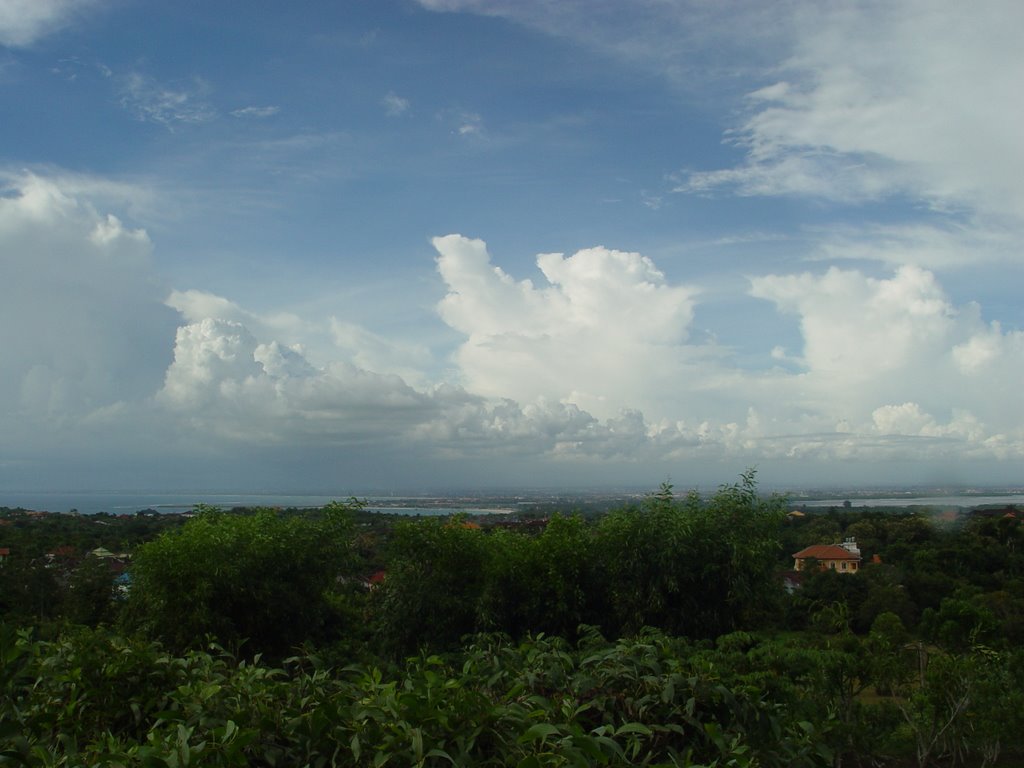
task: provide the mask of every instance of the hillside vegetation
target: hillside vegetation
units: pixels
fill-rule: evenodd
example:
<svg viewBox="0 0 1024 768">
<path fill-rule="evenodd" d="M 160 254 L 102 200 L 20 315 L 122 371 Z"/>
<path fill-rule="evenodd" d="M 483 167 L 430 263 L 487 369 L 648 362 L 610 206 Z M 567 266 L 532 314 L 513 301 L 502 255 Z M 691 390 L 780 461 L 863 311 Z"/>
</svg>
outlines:
<svg viewBox="0 0 1024 768">
<path fill-rule="evenodd" d="M 591 519 L 554 515 L 545 525 L 479 524 L 464 518 L 371 521 L 353 500 L 313 512 L 224 512 L 205 507 L 184 521 L 112 520 L 98 541 L 84 521 L 62 521 L 65 551 L 103 544 L 131 549 L 127 576 L 115 582 L 108 564 L 94 557 L 54 559 L 54 523 L 8 512 L 0 535 L 18 543 L 0 570 L 0 765 L 215 766 L 628 766 L 1017 765 L 1024 755 L 1024 537 L 1020 516 L 976 514 L 941 524 L 925 515 L 834 510 L 801 518 L 787 516 L 784 499 L 760 497 L 751 472 L 707 499 L 663 488 L 640 503 Z M 806 572 L 792 595 L 782 588 L 791 553 L 807 545 L 856 537 L 868 560 L 858 573 Z"/>
</svg>

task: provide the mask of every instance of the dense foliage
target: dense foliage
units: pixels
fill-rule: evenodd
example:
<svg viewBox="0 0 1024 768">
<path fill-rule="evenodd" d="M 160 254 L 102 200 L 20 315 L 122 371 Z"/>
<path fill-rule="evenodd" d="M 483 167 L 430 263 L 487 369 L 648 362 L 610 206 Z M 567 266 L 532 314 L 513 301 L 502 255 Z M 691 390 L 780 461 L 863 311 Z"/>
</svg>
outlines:
<svg viewBox="0 0 1024 768">
<path fill-rule="evenodd" d="M 694 638 L 711 638 L 740 627 L 753 628 L 764 623 L 771 609 L 780 605 L 781 583 L 774 578 L 780 549 L 779 530 L 784 514 L 782 499 L 758 496 L 752 473 L 705 500 L 694 492 L 678 500 L 667 485 L 639 505 L 613 511 L 588 528 L 581 518 L 554 516 L 540 535 L 530 536 L 506 531 L 484 532 L 479 526 L 459 520 L 410 521 L 398 524 L 391 539 L 388 576 L 375 604 L 382 631 L 382 641 L 408 653 L 426 645 L 436 649 L 454 646 L 463 635 L 482 630 L 506 632 L 517 638 L 528 632 L 544 632 L 572 638 L 581 623 L 596 624 L 612 636 L 635 633 L 647 625 Z"/>
<path fill-rule="evenodd" d="M 133 580 L 127 608 L 129 619 L 175 650 L 184 650 L 209 635 L 232 647 L 246 640 L 256 651 L 279 655 L 306 640 L 321 640 L 332 617 L 330 591 L 337 587 L 336 579 L 351 568 L 351 522 L 347 505 L 334 503 L 318 517 L 283 516 L 267 509 L 250 515 L 233 515 L 210 508 L 201 508 L 197 517 L 180 529 L 166 533 L 139 548 L 131 571 Z"/>
<path fill-rule="evenodd" d="M 614 633 L 635 632 L 646 626 L 656 626 L 675 634 L 711 638 L 742 626 L 751 629 L 763 622 L 765 610 L 778 604 L 780 584 L 774 577 L 780 552 L 779 529 L 785 510 L 782 499 L 758 497 L 752 472 L 747 474 L 735 485 L 725 486 L 707 501 L 694 492 L 677 501 L 668 485 L 639 508 L 613 511 L 599 522 L 596 549 Z"/>
<path fill-rule="evenodd" d="M 48 643 L 5 628 L 1 634 L 0 765 L 206 766 L 447 765 L 469 766 L 712 765 L 800 767 L 836 765 L 841 758 L 866 763 L 897 761 L 925 766 L 939 756 L 947 764 L 992 764 L 1002 753 L 1022 748 L 1024 656 L 980 648 L 964 655 L 933 651 L 919 680 L 916 656 L 891 643 L 884 629 L 866 640 L 845 636 L 773 640 L 736 632 L 699 645 L 652 630 L 613 642 L 588 629 L 577 643 L 531 635 L 518 643 L 496 635 L 476 635 L 458 654 L 417 656 L 390 670 L 360 664 L 330 670 L 314 656 L 288 659 L 279 668 L 238 660 L 215 645 L 175 657 L 156 644 L 83 628 Z M 884 680 L 890 691 L 869 704 L 856 697 L 866 685 Z"/>
<path fill-rule="evenodd" d="M 464 518 L 367 522 L 356 503 L 335 504 L 320 512 L 222 512 L 201 506 L 188 522 L 144 519 L 51 521 L 12 514 L 0 533 L 15 533 L 18 551 L 0 565 L 0 765 L 218 766 L 435 765 L 497 766 L 670 765 L 691 766 L 1018 765 L 1024 757 L 1024 515 L 983 510 L 957 518 L 910 511 L 831 510 L 787 517 L 781 499 L 759 497 L 751 474 L 708 498 L 672 495 L 671 487 L 596 519 L 554 515 L 545 524 L 479 524 Z M 782 589 L 790 554 L 809 544 L 835 541 L 854 535 L 867 558 L 857 575 L 806 571 L 792 595 Z M 132 553 L 129 570 L 115 581 L 109 558 L 63 555 L 121 542 Z M 123 539 L 120 523 L 149 528 L 149 538 Z M 45 547 L 31 541 L 32 524 L 39 524 Z"/>
</svg>

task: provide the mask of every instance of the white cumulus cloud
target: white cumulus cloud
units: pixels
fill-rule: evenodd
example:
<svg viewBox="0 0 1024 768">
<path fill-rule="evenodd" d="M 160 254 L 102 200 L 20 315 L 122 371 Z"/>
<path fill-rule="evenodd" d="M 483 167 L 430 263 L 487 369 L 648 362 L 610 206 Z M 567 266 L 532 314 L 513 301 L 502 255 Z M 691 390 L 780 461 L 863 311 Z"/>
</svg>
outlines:
<svg viewBox="0 0 1024 768">
<path fill-rule="evenodd" d="M 808 409 L 848 429 L 917 436 L 948 436 L 976 442 L 986 439 L 1008 440 L 1024 451 L 1024 416 L 1013 382 L 1024 374 L 1024 341 L 1020 332 L 1003 332 L 998 324 L 985 325 L 976 305 L 953 306 L 932 272 L 909 266 L 900 268 L 888 278 L 871 278 L 857 271 L 832 268 L 825 273 L 759 277 L 752 280 L 751 295 L 773 301 L 781 311 L 798 315 L 804 345 L 801 360 L 804 371 L 791 379 L 797 394 Z"/>
<path fill-rule="evenodd" d="M 643 407 L 654 415 L 663 410 L 688 359 L 684 346 L 693 314 L 695 289 L 669 284 L 650 260 L 640 255 L 597 247 L 572 254 L 541 254 L 536 261 L 545 283 L 536 287 L 531 280 L 517 281 L 492 264 L 483 242 L 454 235 L 434 239 L 439 270 L 449 289 L 438 307 L 443 320 L 466 337 L 455 356 L 467 388 L 476 393 L 530 402 L 541 398 L 574 403 L 600 417 L 615 416 L 625 404 Z"/>
<path fill-rule="evenodd" d="M 381 467 L 400 455 L 406 468 L 447 466 L 453 475 L 469 460 L 481 469 L 549 466 L 548 477 L 589 467 L 590 479 L 656 471 L 655 482 L 675 464 L 738 467 L 777 461 L 797 470 L 822 462 L 1018 460 L 1024 455 L 1024 417 L 1019 390 L 1024 374 L 1024 333 L 985 319 L 981 307 L 951 300 L 935 272 L 904 265 L 881 277 L 846 268 L 756 277 L 749 292 L 797 323 L 801 341 L 787 350 L 771 342 L 764 351 L 770 368 L 741 367 L 726 350 L 692 338 L 701 295 L 695 287 L 674 283 L 644 255 L 599 247 L 537 256 L 533 279 L 516 279 L 494 264 L 483 242 L 456 235 L 436 238 L 437 268 L 447 288 L 437 307 L 441 320 L 462 337 L 446 372 L 438 373 L 438 350 L 362 327 L 341 315 L 318 317 L 280 310 L 253 311 L 223 296 L 196 289 L 168 291 L 155 274 L 150 237 L 117 205 L 99 207 L 96 201 L 128 200 L 131 191 L 81 177 L 71 180 L 28 174 L 6 174 L 0 210 L 0 428 L 6 439 L 0 453 L 3 468 L 64 453 L 80 458 L 95 444 L 113 464 L 160 456 L 170 467 L 200 453 L 208 462 L 259 451 L 267 462 L 314 455 L 339 464 L 371 460 Z"/>
<path fill-rule="evenodd" d="M 175 317 L 160 301 L 164 290 L 152 272 L 150 240 L 144 231 L 127 226 L 114 215 L 98 213 L 90 204 L 67 193 L 57 182 L 33 174 L 8 175 L 0 200 L 0 349 L 4 363 L 0 370 L 0 398 L 9 417 L 24 411 L 46 420 L 74 420 L 97 408 L 141 398 L 153 391 L 170 359 L 168 347 L 152 341 L 173 339 Z"/>
</svg>

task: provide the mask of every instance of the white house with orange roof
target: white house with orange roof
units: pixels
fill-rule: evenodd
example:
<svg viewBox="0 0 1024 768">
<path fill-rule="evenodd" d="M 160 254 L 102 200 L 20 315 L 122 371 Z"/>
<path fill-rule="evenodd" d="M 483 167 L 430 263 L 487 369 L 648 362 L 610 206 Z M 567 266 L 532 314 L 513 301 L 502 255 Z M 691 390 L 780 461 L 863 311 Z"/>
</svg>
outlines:
<svg viewBox="0 0 1024 768">
<path fill-rule="evenodd" d="M 833 570 L 839 573 L 856 573 L 859 569 L 862 557 L 853 537 L 844 540 L 843 544 L 819 544 L 808 547 L 794 554 L 794 571 L 804 571 L 810 561 L 815 561 L 822 570 Z"/>
</svg>

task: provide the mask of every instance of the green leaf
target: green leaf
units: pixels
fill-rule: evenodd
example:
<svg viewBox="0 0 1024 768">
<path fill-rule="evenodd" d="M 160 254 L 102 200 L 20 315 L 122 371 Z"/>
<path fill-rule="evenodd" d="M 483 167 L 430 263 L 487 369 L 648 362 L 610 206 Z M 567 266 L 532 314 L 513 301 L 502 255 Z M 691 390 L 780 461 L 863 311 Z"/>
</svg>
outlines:
<svg viewBox="0 0 1024 768">
<path fill-rule="evenodd" d="M 539 723 L 532 726 L 528 729 L 519 737 L 518 742 L 523 743 L 540 739 L 545 740 L 551 736 L 558 735 L 560 732 L 556 726 L 548 723 Z"/>
<path fill-rule="evenodd" d="M 412 745 L 413 751 L 418 761 L 423 758 L 423 738 L 422 729 L 418 728 L 413 728 L 411 731 Z"/>
<path fill-rule="evenodd" d="M 438 757 L 446 759 L 453 765 L 457 765 L 456 761 L 453 759 L 449 753 L 445 751 L 440 749 L 435 748 L 426 753 L 426 758 L 434 757 Z"/>
<path fill-rule="evenodd" d="M 635 722 L 624 724 L 615 731 L 615 736 L 620 736 L 626 734 L 632 734 L 651 735 L 651 730 L 646 726 L 641 723 Z"/>
</svg>

